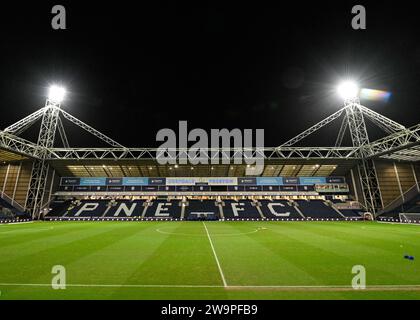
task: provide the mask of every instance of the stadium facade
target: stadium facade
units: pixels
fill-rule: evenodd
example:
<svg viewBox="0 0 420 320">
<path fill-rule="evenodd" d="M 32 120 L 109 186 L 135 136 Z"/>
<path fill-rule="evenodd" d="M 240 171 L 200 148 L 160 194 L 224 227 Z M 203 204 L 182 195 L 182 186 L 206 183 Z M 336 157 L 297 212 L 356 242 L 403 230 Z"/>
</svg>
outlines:
<svg viewBox="0 0 420 320">
<path fill-rule="evenodd" d="M 33 219 L 53 217 L 117 217 L 191 219 L 269 218 L 276 219 L 315 219 L 311 212 L 320 212 L 322 218 L 352 218 L 368 211 L 375 217 L 392 212 L 398 212 L 403 205 L 411 201 L 415 206 L 420 190 L 418 179 L 420 175 L 420 124 L 408 128 L 364 106 L 356 98 L 345 101 L 344 107 L 278 147 L 245 149 L 223 148 L 201 150 L 195 154 L 180 148 L 164 151 L 165 158 L 173 157 L 173 163 L 184 163 L 180 159 L 191 161 L 203 156 L 213 159 L 232 159 L 231 164 L 196 164 L 162 165 L 158 160 L 162 153 L 160 149 L 126 147 L 63 110 L 59 104 L 47 99 L 46 106 L 0 131 L 0 186 L 1 206 L 30 214 Z M 70 122 L 85 131 L 95 136 L 108 146 L 87 148 L 71 147 L 65 129 L 66 122 Z M 334 145 L 313 147 L 298 146 L 309 136 L 334 122 L 341 122 Z M 233 158 L 250 156 L 264 160 L 264 168 L 261 174 L 254 174 L 252 165 L 234 163 Z M 38 122 L 40 127 L 36 143 L 23 138 L 20 134 Z M 368 132 L 368 125 L 376 126 L 385 134 L 382 138 L 371 141 Z M 348 147 L 343 143 L 347 134 L 351 143 Z"/>
</svg>

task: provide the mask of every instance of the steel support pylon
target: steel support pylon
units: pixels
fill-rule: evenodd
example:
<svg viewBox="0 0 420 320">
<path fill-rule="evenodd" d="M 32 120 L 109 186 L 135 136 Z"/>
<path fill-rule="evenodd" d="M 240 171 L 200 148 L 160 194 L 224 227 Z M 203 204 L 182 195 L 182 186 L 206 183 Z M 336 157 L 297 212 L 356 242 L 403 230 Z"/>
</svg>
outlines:
<svg viewBox="0 0 420 320">
<path fill-rule="evenodd" d="M 33 219 L 38 219 L 40 216 L 44 194 L 46 188 L 49 165 L 46 159 L 48 155 L 48 150 L 54 146 L 55 136 L 59 117 L 60 105 L 49 100 L 47 100 L 42 119 L 37 145 L 38 146 L 37 153 L 37 158 L 33 164 L 30 183 L 26 200 L 25 209 L 31 213 Z"/>
<path fill-rule="evenodd" d="M 358 170 L 366 208 L 372 213 L 374 214 L 383 208 L 382 200 L 377 175 L 374 160 L 367 158 L 369 151 L 366 147 L 370 144 L 363 112 L 363 111 L 358 98 L 345 101 L 346 116 L 353 146 L 358 148 L 358 155 L 361 160 L 358 166 Z"/>
</svg>

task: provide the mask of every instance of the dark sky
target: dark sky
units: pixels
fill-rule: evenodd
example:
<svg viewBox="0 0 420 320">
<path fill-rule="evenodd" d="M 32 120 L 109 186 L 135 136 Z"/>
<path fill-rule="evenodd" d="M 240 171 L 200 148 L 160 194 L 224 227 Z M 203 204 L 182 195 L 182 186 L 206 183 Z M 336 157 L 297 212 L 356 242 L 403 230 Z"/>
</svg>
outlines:
<svg viewBox="0 0 420 320">
<path fill-rule="evenodd" d="M 142 1 L 89 1 L 89 5 L 84 1 L 77 5 L 72 1 L 2 4 L 0 16 L 0 94 L 0 127 L 4 128 L 43 105 L 48 85 L 55 82 L 64 84 L 70 92 L 64 104 L 65 110 L 127 146 L 148 147 L 159 146 L 155 141 L 156 131 L 166 127 L 177 129 L 179 120 L 189 120 L 189 128 L 238 128 L 265 129 L 265 146 L 276 146 L 338 109 L 341 102 L 334 93 L 337 81 L 348 76 L 358 79 L 363 87 L 388 90 L 393 93 L 389 103 L 364 102 L 367 106 L 408 126 L 420 123 L 420 24 L 414 1 L 341 1 L 292 1 L 292 5 L 281 1 L 226 2 Z M 51 9 L 54 4 L 63 4 L 67 10 L 67 30 L 54 31 L 51 27 Z M 356 31 L 351 28 L 351 7 L 357 4 L 365 5 L 367 12 L 367 30 Z M 71 145 L 76 146 L 91 142 L 74 135 L 74 128 L 69 128 Z"/>
</svg>

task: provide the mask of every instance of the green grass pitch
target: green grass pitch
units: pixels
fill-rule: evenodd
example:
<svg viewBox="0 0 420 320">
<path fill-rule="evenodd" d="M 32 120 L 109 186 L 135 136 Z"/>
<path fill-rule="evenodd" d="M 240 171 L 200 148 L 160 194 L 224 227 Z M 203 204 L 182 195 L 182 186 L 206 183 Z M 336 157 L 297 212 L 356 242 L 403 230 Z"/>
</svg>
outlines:
<svg viewBox="0 0 420 320">
<path fill-rule="evenodd" d="M 403 258 L 406 253 L 420 259 L 420 226 L 412 225 L 385 224 L 374 222 L 35 222 L 26 224 L 0 225 L 0 299 L 420 299 L 420 268 L 418 259 L 411 261 Z M 363 265 L 366 269 L 367 289 L 354 291 L 351 287 L 353 265 Z M 63 265 L 66 271 L 66 290 L 54 290 L 51 286 L 53 265 Z"/>
</svg>

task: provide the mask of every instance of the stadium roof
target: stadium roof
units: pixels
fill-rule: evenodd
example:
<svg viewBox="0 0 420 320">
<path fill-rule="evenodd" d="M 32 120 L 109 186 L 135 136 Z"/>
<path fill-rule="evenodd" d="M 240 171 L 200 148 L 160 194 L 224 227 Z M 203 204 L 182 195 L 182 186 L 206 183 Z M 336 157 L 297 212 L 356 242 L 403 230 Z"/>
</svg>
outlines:
<svg viewBox="0 0 420 320">
<path fill-rule="evenodd" d="M 155 162 L 137 161 L 126 161 L 83 161 L 76 163 L 73 161 L 52 161 L 51 164 L 60 176 L 97 177 L 121 177 L 134 176 L 157 177 L 169 177 L 212 176 L 216 177 L 229 176 L 251 176 L 256 175 L 253 166 L 243 165 L 193 165 L 160 165 Z M 311 160 L 304 160 L 296 161 L 284 160 L 282 161 L 269 161 L 265 163 L 263 172 L 257 176 L 328 176 L 332 175 L 341 176 L 345 175 L 352 167 L 356 165 L 357 160 L 323 160 L 319 161 Z"/>
<path fill-rule="evenodd" d="M 23 160 L 28 158 L 19 154 L 12 152 L 0 149 L 0 163 L 11 162 Z"/>
<path fill-rule="evenodd" d="M 414 162 L 420 161 L 420 124 L 414 126 L 392 134 L 376 141 L 371 144 L 371 151 L 375 157 L 386 159 L 401 161 L 405 161 Z"/>
</svg>

